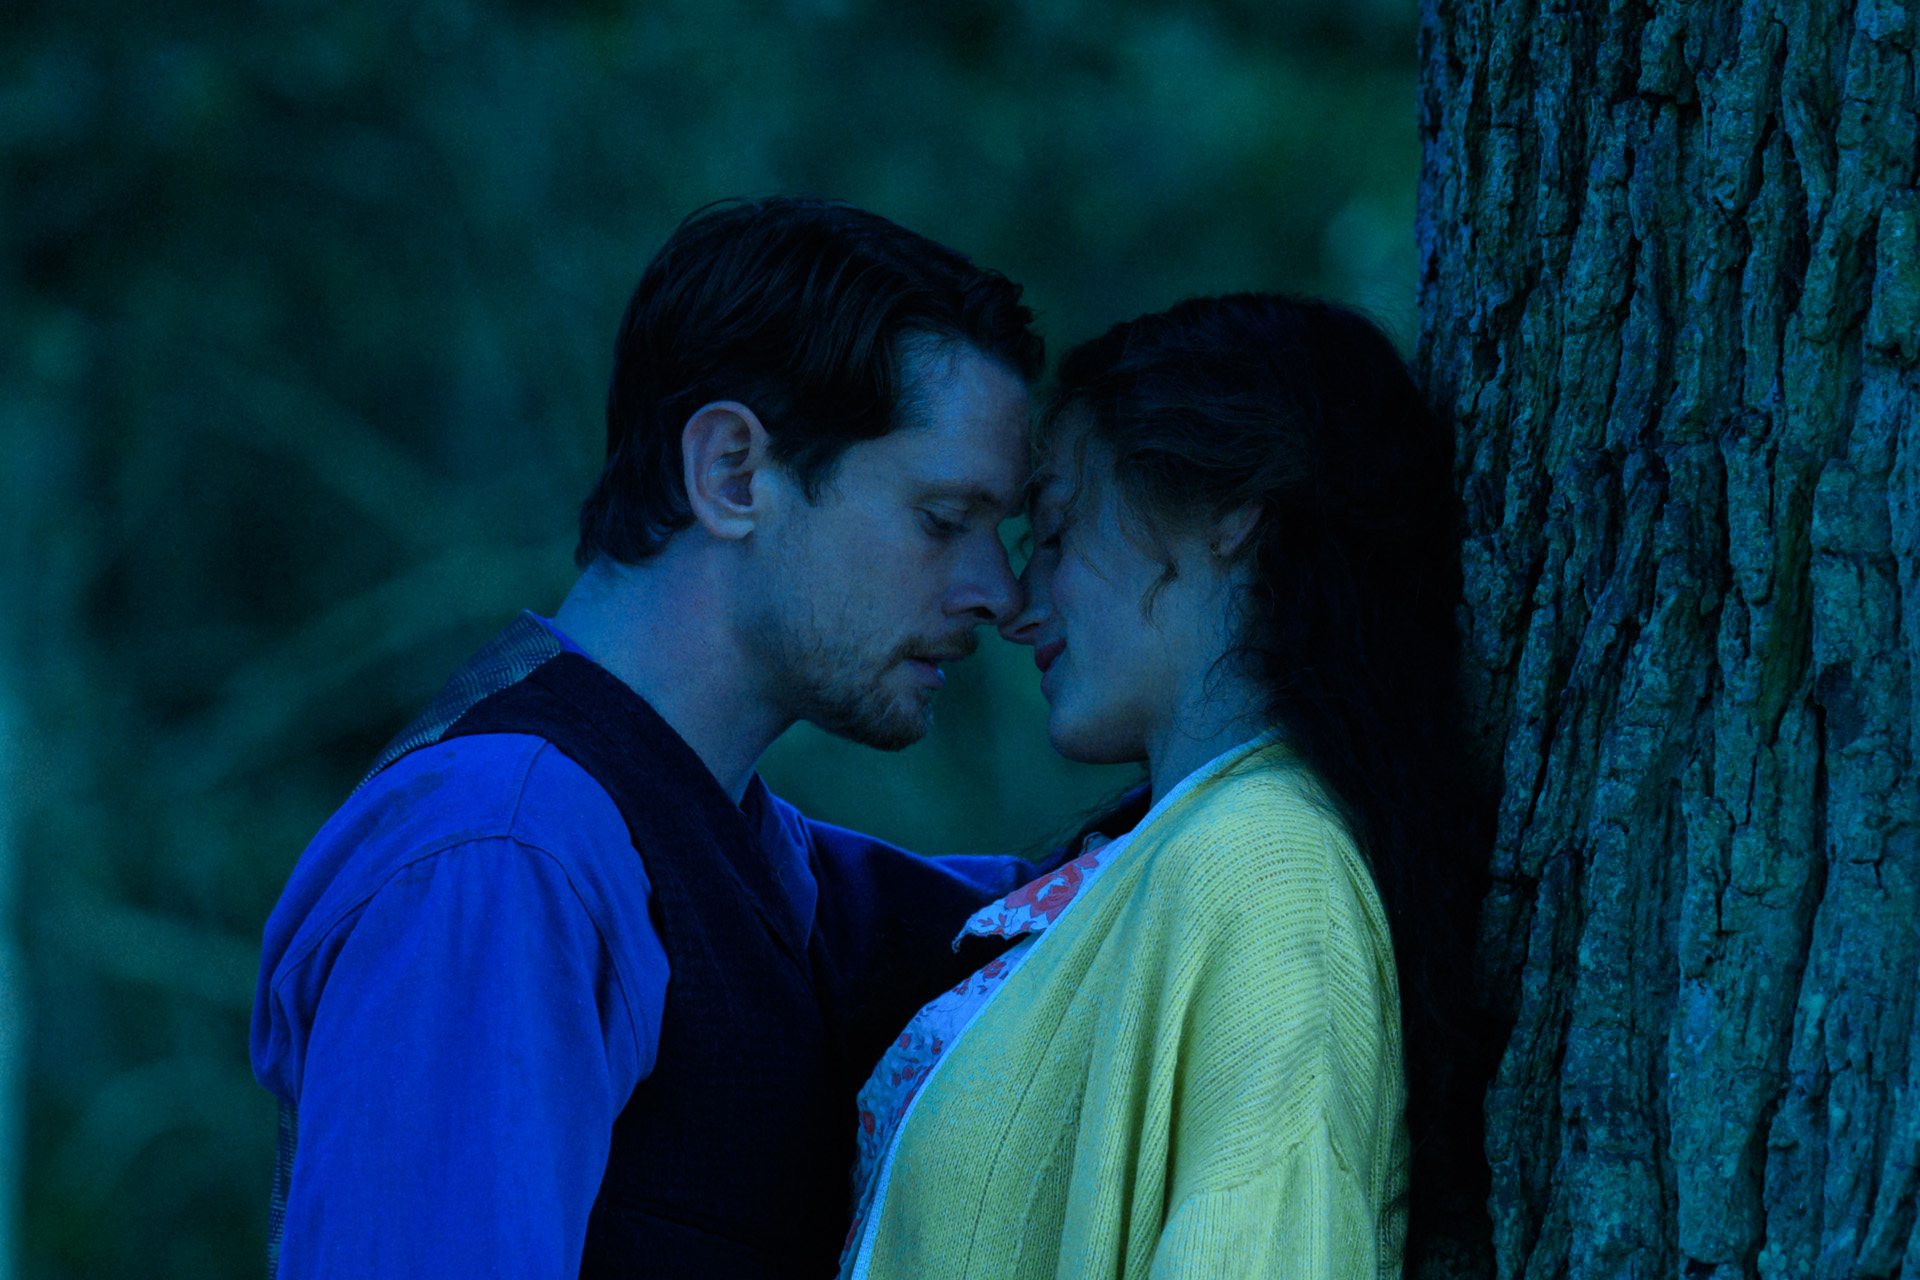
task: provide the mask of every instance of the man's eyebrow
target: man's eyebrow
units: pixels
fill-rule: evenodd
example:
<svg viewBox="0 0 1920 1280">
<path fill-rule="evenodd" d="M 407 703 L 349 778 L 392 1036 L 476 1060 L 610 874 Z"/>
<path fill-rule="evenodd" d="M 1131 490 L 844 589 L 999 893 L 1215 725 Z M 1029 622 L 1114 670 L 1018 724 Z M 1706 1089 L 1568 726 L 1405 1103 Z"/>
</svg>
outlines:
<svg viewBox="0 0 1920 1280">
<path fill-rule="evenodd" d="M 916 500 L 954 500 L 964 503 L 969 509 L 984 508 L 999 509 L 1008 505 L 1004 496 L 983 485 L 931 483 L 922 487 Z M 1024 500 L 1025 493 L 1024 489 L 1019 499 Z"/>
</svg>

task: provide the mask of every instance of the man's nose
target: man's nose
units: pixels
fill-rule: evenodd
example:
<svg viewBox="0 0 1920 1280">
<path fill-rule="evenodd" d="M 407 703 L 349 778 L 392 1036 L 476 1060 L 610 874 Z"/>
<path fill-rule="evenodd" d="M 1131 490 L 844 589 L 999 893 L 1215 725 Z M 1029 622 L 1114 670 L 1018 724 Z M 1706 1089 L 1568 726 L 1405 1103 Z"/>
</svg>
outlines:
<svg viewBox="0 0 1920 1280">
<path fill-rule="evenodd" d="M 978 621 L 1003 628 L 1024 608 L 1025 596 L 1021 583 L 1014 578 L 1005 548 L 996 536 L 992 536 L 990 546 L 983 546 L 981 553 L 968 558 L 968 571 L 961 586 L 949 597 L 948 613 L 973 613 Z"/>
</svg>

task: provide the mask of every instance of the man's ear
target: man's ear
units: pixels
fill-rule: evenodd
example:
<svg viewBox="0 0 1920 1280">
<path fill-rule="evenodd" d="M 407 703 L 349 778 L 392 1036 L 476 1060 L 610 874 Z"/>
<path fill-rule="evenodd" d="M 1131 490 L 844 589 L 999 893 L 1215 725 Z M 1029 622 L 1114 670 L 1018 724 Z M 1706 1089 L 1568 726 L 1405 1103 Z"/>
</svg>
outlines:
<svg viewBox="0 0 1920 1280">
<path fill-rule="evenodd" d="M 1209 545 L 1213 554 L 1223 559 L 1231 559 L 1240 551 L 1258 526 L 1264 511 L 1262 504 L 1250 501 L 1225 515 L 1214 526 Z"/>
<path fill-rule="evenodd" d="M 683 481 L 694 520 L 715 538 L 736 540 L 748 537 L 764 514 L 767 501 L 766 475 L 771 464 L 768 433 L 754 411 L 734 401 L 715 401 L 702 406 L 689 418 L 682 432 Z"/>
</svg>

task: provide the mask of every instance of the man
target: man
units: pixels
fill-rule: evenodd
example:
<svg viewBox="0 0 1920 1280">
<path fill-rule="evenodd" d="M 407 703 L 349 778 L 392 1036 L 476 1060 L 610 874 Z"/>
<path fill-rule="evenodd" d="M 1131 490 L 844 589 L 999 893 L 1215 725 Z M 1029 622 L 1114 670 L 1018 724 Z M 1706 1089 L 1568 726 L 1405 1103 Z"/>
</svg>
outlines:
<svg viewBox="0 0 1920 1280">
<path fill-rule="evenodd" d="M 1025 483 L 1027 390 L 1041 359 L 1017 285 L 881 218 L 837 204 L 777 199 L 725 204 L 685 222 L 648 267 L 622 322 L 609 401 L 606 467 L 581 513 L 580 579 L 552 621 L 525 614 L 463 668 L 304 852 L 268 927 L 251 1044 L 256 1075 L 282 1102 L 282 1162 L 276 1177 L 276 1263 L 280 1276 L 831 1275 L 843 1236 L 857 1087 L 910 1013 L 986 958 L 950 945 L 969 913 L 1037 872 L 1011 859 L 924 859 L 803 817 L 768 793 L 753 771 L 764 748 L 797 719 L 887 749 L 923 736 L 945 664 L 974 649 L 974 628 L 1011 618 L 1018 594 L 997 531 Z"/>
</svg>

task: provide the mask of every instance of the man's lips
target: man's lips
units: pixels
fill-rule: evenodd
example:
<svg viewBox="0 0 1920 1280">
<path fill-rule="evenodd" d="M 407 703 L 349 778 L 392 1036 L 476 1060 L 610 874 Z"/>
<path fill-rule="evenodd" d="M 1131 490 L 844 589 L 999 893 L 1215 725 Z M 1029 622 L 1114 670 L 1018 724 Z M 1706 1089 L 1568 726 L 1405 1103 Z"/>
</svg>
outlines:
<svg viewBox="0 0 1920 1280">
<path fill-rule="evenodd" d="M 1067 643 L 1063 640 L 1053 640 L 1036 646 L 1034 652 L 1034 661 L 1043 676 L 1065 648 Z"/>
<path fill-rule="evenodd" d="M 961 648 L 949 651 L 913 654 L 905 658 L 905 662 L 923 683 L 934 689 L 943 688 L 946 681 L 944 673 L 940 668 L 940 664 L 963 659 L 970 655 L 972 648 Z"/>
<path fill-rule="evenodd" d="M 945 675 L 936 664 L 935 660 L 922 657 L 905 658 L 905 663 L 925 685 L 936 690 L 945 686 Z"/>
</svg>

